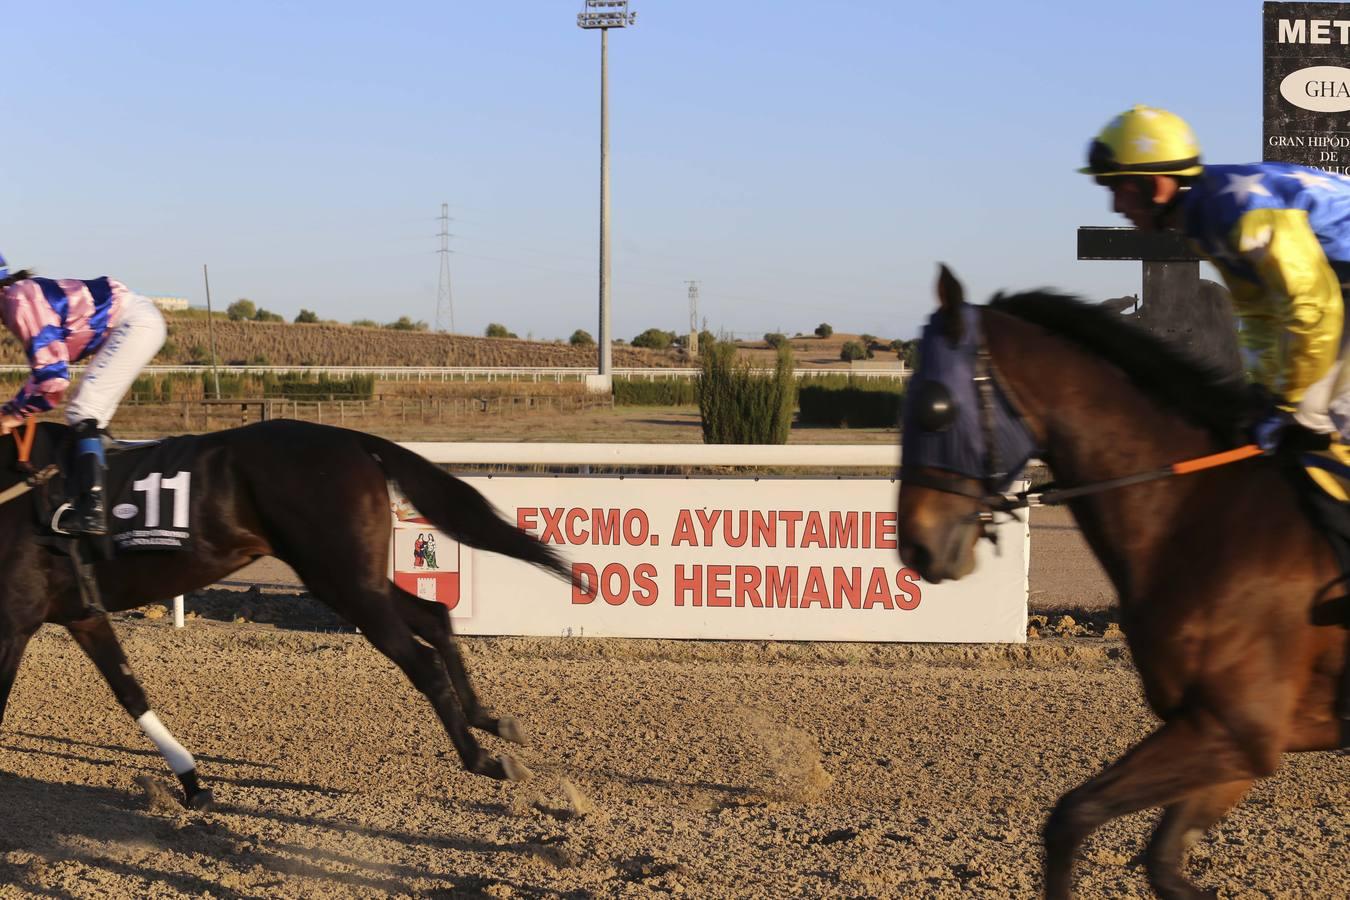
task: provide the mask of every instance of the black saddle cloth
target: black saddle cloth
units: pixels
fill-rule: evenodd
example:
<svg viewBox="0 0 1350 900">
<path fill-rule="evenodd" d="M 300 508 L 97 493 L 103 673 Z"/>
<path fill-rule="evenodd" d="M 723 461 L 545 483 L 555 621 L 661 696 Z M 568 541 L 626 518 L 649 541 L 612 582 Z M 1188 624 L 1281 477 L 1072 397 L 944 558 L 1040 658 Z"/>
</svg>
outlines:
<svg viewBox="0 0 1350 900">
<path fill-rule="evenodd" d="M 202 483 L 196 471 L 203 435 L 190 435 L 149 442 L 113 442 L 107 450 L 106 506 L 110 536 L 92 541 L 101 559 L 125 552 L 191 549 L 196 527 L 193 487 Z M 41 428 L 31 456 L 34 471 L 57 469 L 34 493 L 34 509 L 39 540 L 55 548 L 65 550 L 71 539 L 52 530 L 52 522 L 60 507 L 69 500 L 69 480 L 64 476 L 72 457 L 68 428 L 48 424 Z"/>
</svg>

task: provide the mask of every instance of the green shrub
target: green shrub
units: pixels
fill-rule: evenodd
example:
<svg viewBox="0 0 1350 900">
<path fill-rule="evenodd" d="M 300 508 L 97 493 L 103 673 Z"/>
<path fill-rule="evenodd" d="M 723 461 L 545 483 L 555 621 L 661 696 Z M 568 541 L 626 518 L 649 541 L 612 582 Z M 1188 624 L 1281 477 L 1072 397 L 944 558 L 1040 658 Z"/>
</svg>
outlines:
<svg viewBox="0 0 1350 900">
<path fill-rule="evenodd" d="M 788 439 L 796 397 L 791 350 L 785 346 L 779 349 L 776 367 L 771 375 L 753 371 L 748 362 L 736 362 L 736 347 L 729 343 L 719 343 L 702 356 L 702 371 L 696 388 L 705 444 L 784 444 Z"/>
<path fill-rule="evenodd" d="M 866 358 L 867 352 L 862 343 L 858 341 L 847 341 L 842 346 L 840 354 L 840 360 L 848 362 Z"/>
<path fill-rule="evenodd" d="M 833 329 L 831 325 L 827 323 L 820 323 L 814 331 L 815 335 L 821 338 L 829 338 L 833 333 Z"/>
<path fill-rule="evenodd" d="M 670 347 L 675 338 L 674 333 L 655 328 L 649 328 L 634 338 L 631 343 L 634 347 L 645 348 L 655 350 L 664 350 Z"/>
<path fill-rule="evenodd" d="M 766 333 L 764 336 L 764 341 L 770 348 L 777 349 L 787 345 L 788 341 L 787 337 L 781 333 Z"/>
<path fill-rule="evenodd" d="M 903 361 L 904 365 L 911 370 L 917 368 L 918 360 L 919 339 L 913 339 L 900 342 L 901 346 L 896 349 L 898 358 Z"/>
<path fill-rule="evenodd" d="M 615 405 L 640 406 L 666 406 L 691 405 L 698 402 L 696 381 L 684 379 L 670 379 L 650 380 L 620 377 L 613 380 Z"/>
<path fill-rule="evenodd" d="M 573 347 L 584 346 L 593 346 L 596 342 L 590 333 L 582 329 L 576 329 L 567 341 Z"/>
<path fill-rule="evenodd" d="M 829 376 L 809 379 L 798 387 L 799 419 L 800 423 L 838 427 L 895 427 L 898 423 L 905 388 L 897 379 L 875 380 L 856 379 L 845 376 Z"/>
<path fill-rule="evenodd" d="M 332 376 L 321 373 L 267 373 L 262 375 L 226 370 L 219 372 L 220 396 L 225 399 L 286 398 L 317 400 L 352 399 L 370 399 L 374 397 L 375 376 L 368 373 L 348 376 Z M 139 376 L 134 382 L 130 392 L 143 402 L 167 402 L 215 397 L 215 378 L 208 368 L 199 373 L 171 373 Z"/>
</svg>

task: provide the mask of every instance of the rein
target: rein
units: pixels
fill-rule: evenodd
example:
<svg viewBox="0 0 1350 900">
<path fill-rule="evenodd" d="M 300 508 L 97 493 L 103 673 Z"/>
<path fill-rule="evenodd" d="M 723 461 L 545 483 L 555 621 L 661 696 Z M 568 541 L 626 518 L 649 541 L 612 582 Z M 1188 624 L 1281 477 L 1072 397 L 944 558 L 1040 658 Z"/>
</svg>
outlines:
<svg viewBox="0 0 1350 900">
<path fill-rule="evenodd" d="M 22 436 L 16 431 L 11 432 L 18 448 L 18 465 L 21 472 L 26 472 L 26 479 L 0 492 L 0 505 L 7 503 L 49 480 L 60 472 L 56 465 L 49 465 L 38 471 L 33 470 L 31 462 L 31 454 L 37 430 L 37 421 L 33 418 L 28 418 L 25 423 Z"/>
<path fill-rule="evenodd" d="M 1181 475 L 1186 475 L 1264 455 L 1264 451 L 1254 444 L 1249 444 L 1234 449 L 1174 463 L 1162 468 L 1071 488 L 1054 488 L 1037 492 L 1025 491 L 1014 494 L 993 494 L 983 499 L 996 501 L 991 505 L 996 512 L 1007 512 L 1025 508 L 1058 505 L 1080 497 Z"/>
</svg>

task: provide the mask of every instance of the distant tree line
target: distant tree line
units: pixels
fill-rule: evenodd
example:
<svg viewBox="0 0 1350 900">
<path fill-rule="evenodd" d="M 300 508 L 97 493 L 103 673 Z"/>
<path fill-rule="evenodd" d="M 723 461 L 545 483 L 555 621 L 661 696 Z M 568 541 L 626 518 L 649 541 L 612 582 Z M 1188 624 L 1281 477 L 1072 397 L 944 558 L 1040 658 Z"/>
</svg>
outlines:
<svg viewBox="0 0 1350 900">
<path fill-rule="evenodd" d="M 871 334 L 861 334 L 858 339 L 843 342 L 839 358 L 845 362 L 873 358 L 878 350 L 890 350 L 911 369 L 916 365 L 918 340 L 892 340 L 887 345 Z M 688 335 L 658 328 L 647 328 L 632 339 L 630 346 L 658 351 L 686 348 Z M 227 307 L 225 314 L 230 321 L 253 322 L 285 322 L 284 317 L 258 306 L 248 298 L 240 298 Z M 427 322 L 404 315 L 392 322 L 382 323 L 372 319 L 357 319 L 350 322 L 351 326 L 399 331 L 424 332 L 430 330 Z M 596 339 L 585 329 L 576 329 L 566 341 L 572 347 L 594 347 Z M 768 332 L 763 335 L 764 342 L 770 349 L 781 350 L 790 347 L 790 339 L 782 332 Z M 518 339 L 518 335 L 502 324 L 494 322 L 486 326 L 485 337 Z M 315 311 L 302 308 L 292 321 L 298 324 L 318 324 L 324 322 Z M 699 331 L 698 342 L 700 350 L 707 352 L 719 342 L 717 336 L 707 330 Z M 826 339 L 835 333 L 830 323 L 822 322 L 813 330 L 816 337 Z M 616 339 L 615 344 L 624 344 L 623 339 Z"/>
</svg>

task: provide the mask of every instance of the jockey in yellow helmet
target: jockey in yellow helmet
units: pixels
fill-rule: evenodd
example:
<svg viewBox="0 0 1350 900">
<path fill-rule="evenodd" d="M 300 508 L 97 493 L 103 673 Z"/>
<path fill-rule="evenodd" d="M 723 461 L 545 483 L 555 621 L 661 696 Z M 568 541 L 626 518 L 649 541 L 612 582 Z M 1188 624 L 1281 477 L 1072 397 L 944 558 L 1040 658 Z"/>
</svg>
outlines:
<svg viewBox="0 0 1350 900">
<path fill-rule="evenodd" d="M 1159 108 L 1136 106 L 1113 119 L 1090 145 L 1085 173 L 1113 192 L 1113 208 L 1143 231 L 1178 230 L 1222 273 L 1242 325 L 1240 339 L 1253 361 L 1248 375 L 1280 399 L 1253 430 L 1253 439 L 1266 450 L 1276 449 L 1285 428 L 1294 421 L 1313 431 L 1350 438 L 1350 376 L 1345 331 L 1344 286 L 1350 285 L 1350 178 L 1310 168 L 1274 162 L 1245 165 L 1202 165 L 1200 148 L 1189 126 L 1179 116 Z"/>
</svg>

